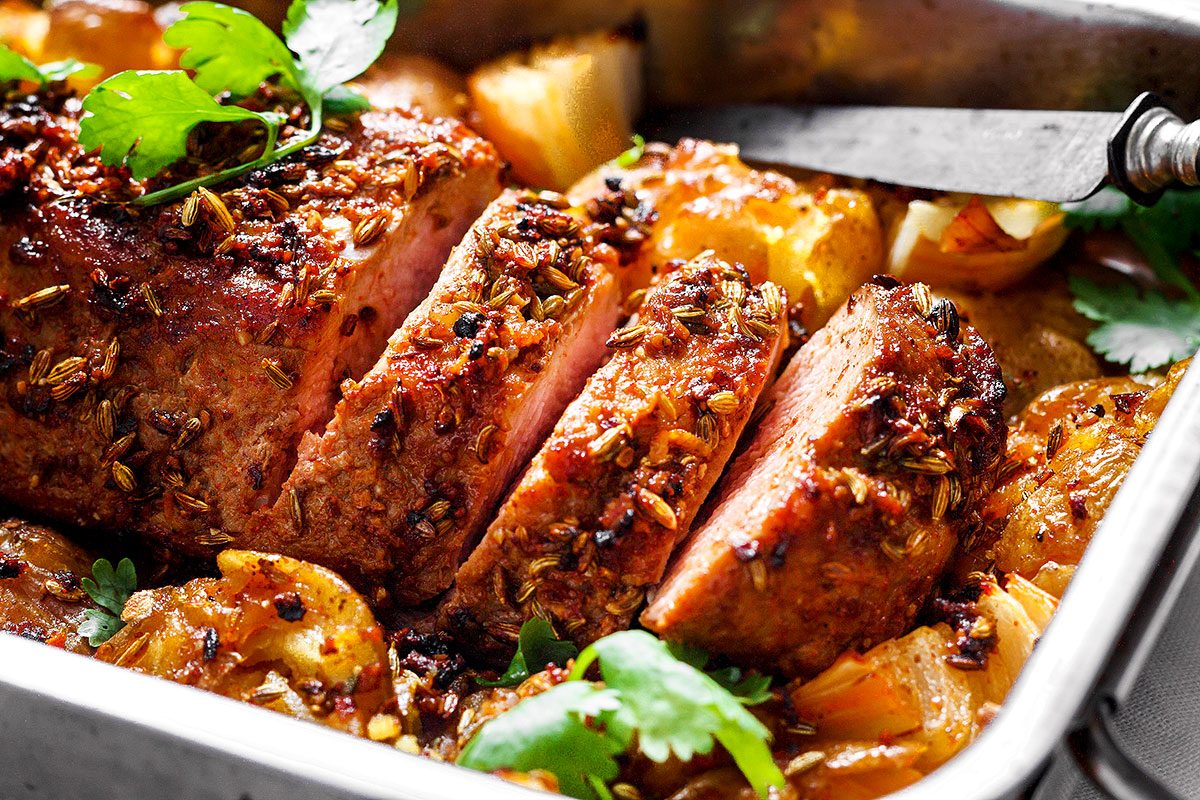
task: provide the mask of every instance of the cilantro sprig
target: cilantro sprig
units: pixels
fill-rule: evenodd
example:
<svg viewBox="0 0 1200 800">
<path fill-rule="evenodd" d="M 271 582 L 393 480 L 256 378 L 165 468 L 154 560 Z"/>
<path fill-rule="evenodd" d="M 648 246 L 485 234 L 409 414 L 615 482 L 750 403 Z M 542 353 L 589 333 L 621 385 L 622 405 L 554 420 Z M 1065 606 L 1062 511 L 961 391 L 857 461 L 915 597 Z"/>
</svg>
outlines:
<svg viewBox="0 0 1200 800">
<path fill-rule="evenodd" d="M 164 42 L 183 51 L 179 64 L 190 71 L 124 71 L 100 83 L 84 99 L 79 142 L 90 150 L 99 149 L 102 162 L 110 166 L 126 164 L 136 179 L 150 178 L 186 156 L 190 133 L 201 123 L 255 123 L 265 129 L 264 144 L 257 158 L 138 197 L 134 204 L 149 205 L 180 199 L 200 187 L 224 182 L 298 152 L 318 140 L 327 115 L 362 110 L 369 106 L 365 99 L 342 84 L 364 72 L 379 56 L 396 25 L 398 0 L 293 0 L 283 25 L 284 41 L 251 14 L 223 4 L 204 0 L 181 5 L 182 17 L 164 32 Z M 265 80 L 295 92 L 309 111 L 309 127 L 280 141 L 285 117 L 275 112 L 258 112 L 217 100 L 235 101 L 251 96 Z"/>
<path fill-rule="evenodd" d="M 92 569 L 93 577 L 81 579 L 82 588 L 101 609 L 89 609 L 83 613 L 85 618 L 78 628 L 80 635 L 87 637 L 90 645 L 96 647 L 107 641 L 125 626 L 120 617 L 126 603 L 137 587 L 136 569 L 129 558 L 120 559 L 115 569 L 109 560 L 101 558 L 95 562 Z"/>
<path fill-rule="evenodd" d="M 618 155 L 614 160 L 616 166 L 623 168 L 629 168 L 635 165 L 643 157 L 646 145 L 646 141 L 642 135 L 636 133 L 631 136 L 632 146 Z"/>
<path fill-rule="evenodd" d="M 1200 292 L 1179 266 L 1179 257 L 1200 245 L 1200 192 L 1184 190 L 1167 191 L 1153 207 L 1140 207 L 1118 191 L 1108 189 L 1083 202 L 1065 205 L 1067 226 L 1084 230 L 1111 229 L 1123 231 L 1144 255 L 1163 288 L 1141 290 L 1128 280 L 1103 285 L 1075 275 L 1069 280 L 1077 312 L 1101 324 L 1088 335 L 1088 344 L 1113 363 L 1127 364 L 1133 373 L 1155 368 L 1192 356 L 1200 346 Z"/>
<path fill-rule="evenodd" d="M 523 624 L 519 633 L 518 647 L 507 669 L 499 679 L 495 681 L 476 679 L 480 685 L 490 687 L 509 687 L 518 685 L 533 674 L 542 670 L 551 664 L 564 665 L 579 652 L 573 643 L 557 639 L 551 625 L 543 619 L 533 618 Z"/>
<path fill-rule="evenodd" d="M 710 752 L 718 741 L 727 751 L 760 797 L 766 797 L 770 787 L 782 787 L 784 780 L 767 747 L 771 735 L 764 725 L 744 708 L 744 701 L 688 660 L 707 660 L 699 651 L 675 649 L 645 631 L 624 631 L 602 638 L 580 653 L 567 682 L 526 700 L 481 727 L 457 759 L 460 765 L 486 771 L 508 768 L 521 770 L 544 769 L 557 776 L 562 792 L 578 798 L 607 800 L 610 795 L 606 786 L 618 773 L 615 757 L 637 747 L 647 758 L 660 763 L 674 755 L 684 760 Z M 584 680 L 590 667 L 598 662 L 604 688 Z M 761 695 L 767 687 L 755 676 L 750 692 Z"/>
<path fill-rule="evenodd" d="M 5 45 L 0 44 L 0 83 L 8 83 L 25 81 L 33 83 L 41 87 L 73 77 L 88 78 L 98 75 L 100 70 L 98 65 L 83 62 L 73 59 L 50 62 L 39 65 Z"/>
</svg>

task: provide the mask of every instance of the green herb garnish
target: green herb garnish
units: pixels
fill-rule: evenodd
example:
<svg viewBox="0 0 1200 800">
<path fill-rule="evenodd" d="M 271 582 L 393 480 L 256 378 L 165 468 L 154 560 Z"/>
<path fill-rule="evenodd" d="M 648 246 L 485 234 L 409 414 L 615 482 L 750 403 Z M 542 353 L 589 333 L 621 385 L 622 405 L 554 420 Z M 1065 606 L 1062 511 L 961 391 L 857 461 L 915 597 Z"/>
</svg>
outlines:
<svg viewBox="0 0 1200 800">
<path fill-rule="evenodd" d="M 630 168 L 640 161 L 645 151 L 646 141 L 642 135 L 634 133 L 631 138 L 633 146 L 619 154 L 615 159 L 616 165 L 622 168 Z"/>
<path fill-rule="evenodd" d="M 100 66 L 70 59 L 38 65 L 16 52 L 6 45 L 0 44 L 0 83 L 9 83 L 19 81 L 35 82 L 40 87 L 52 83 L 65 80 L 73 76 L 84 78 L 94 77 L 100 73 Z"/>
<path fill-rule="evenodd" d="M 85 618 L 78 628 L 80 635 L 87 637 L 90 645 L 96 647 L 107 641 L 125 626 L 120 617 L 126 603 L 137 587 L 136 571 L 131 560 L 127 558 L 120 559 L 115 569 L 107 559 L 101 558 L 92 565 L 93 578 L 82 578 L 81 584 L 84 590 L 101 609 L 89 609 L 84 612 Z"/>
<path fill-rule="evenodd" d="M 488 772 L 506 768 L 524 771 L 535 769 L 547 770 L 557 777 L 560 791 L 575 798 L 596 797 L 595 782 L 603 784 L 616 778 L 620 769 L 614 757 L 626 749 L 625 745 L 597 726 L 597 721 L 620 706 L 617 693 L 586 682 L 567 682 L 521 701 L 516 706 L 485 724 L 461 752 L 457 763 L 470 768 Z"/>
<path fill-rule="evenodd" d="M 717 741 L 727 750 L 760 797 L 766 797 L 769 786 L 782 787 L 784 780 L 768 749 L 770 733 L 743 705 L 741 700 L 700 669 L 679 658 L 666 643 L 643 631 L 625 631 L 602 638 L 581 652 L 567 683 L 528 699 L 483 726 L 459 755 L 458 763 L 479 770 L 544 768 L 558 776 L 562 792 L 578 798 L 603 800 L 609 795 L 605 783 L 617 775 L 614 757 L 635 747 L 650 759 L 661 763 L 673 755 L 685 761 L 697 754 L 709 753 Z M 583 680 L 588 668 L 598 660 L 605 690 Z M 694 659 L 698 651 L 676 649 L 686 657 Z M 538 700 L 530 710 L 521 711 Z"/>
<path fill-rule="evenodd" d="M 518 649 L 504 674 L 497 681 L 477 680 L 480 685 L 491 687 L 509 687 L 518 685 L 531 675 L 544 669 L 550 664 L 566 665 L 567 661 L 578 654 L 578 650 L 573 643 L 557 639 L 551 625 L 545 619 L 533 618 L 522 625 L 518 640 Z"/>
<path fill-rule="evenodd" d="M 185 156 L 190 132 L 201 122 L 260 124 L 265 130 L 264 148 L 255 159 L 139 197 L 134 204 L 149 205 L 180 199 L 199 187 L 220 183 L 284 158 L 316 142 L 327 114 L 347 113 L 368 107 L 365 98 L 342 85 L 367 69 L 377 59 L 395 27 L 398 0 L 293 0 L 283 26 L 284 42 L 250 13 L 215 2 L 190 2 L 180 7 L 183 17 L 164 32 L 164 42 L 184 51 L 179 63 L 194 75 L 181 71 L 124 71 L 98 84 L 84 100 L 79 141 L 88 150 L 99 149 L 102 162 L 110 166 L 126 164 L 136 179 L 150 178 Z M 253 94 L 264 80 L 294 91 L 308 108 L 310 123 L 306 129 L 280 142 L 283 114 L 259 112 L 217 102 L 217 94 L 235 101 Z"/>
<path fill-rule="evenodd" d="M 1126 234 L 1146 258 L 1165 290 L 1140 290 L 1130 281 L 1102 285 L 1075 275 L 1070 282 L 1077 312 L 1101 324 L 1087 336 L 1089 345 L 1113 363 L 1127 364 L 1133 373 L 1155 368 L 1192 356 L 1200 346 L 1200 292 L 1179 267 L 1179 256 L 1193 251 L 1200 238 L 1200 192 L 1181 190 L 1166 192 L 1154 207 L 1140 207 L 1116 190 L 1107 189 L 1082 202 L 1064 205 L 1067 226 L 1083 229 L 1118 229 Z"/>
</svg>

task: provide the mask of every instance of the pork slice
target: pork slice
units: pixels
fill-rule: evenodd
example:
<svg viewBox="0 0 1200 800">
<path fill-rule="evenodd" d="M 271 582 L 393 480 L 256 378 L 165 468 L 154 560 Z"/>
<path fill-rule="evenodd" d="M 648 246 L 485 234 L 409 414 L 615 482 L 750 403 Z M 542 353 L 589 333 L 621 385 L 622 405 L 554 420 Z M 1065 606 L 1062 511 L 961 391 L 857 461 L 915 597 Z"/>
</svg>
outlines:
<svg viewBox="0 0 1200 800">
<path fill-rule="evenodd" d="M 218 546 L 250 536 L 245 527 L 252 512 L 274 503 L 303 434 L 330 418 L 341 380 L 363 374 L 400 321 L 426 294 L 451 248 L 498 189 L 498 161 L 491 146 L 452 120 L 430 121 L 413 112 L 372 112 L 356 117 L 289 159 L 175 204 L 143 208 L 105 200 L 131 198 L 148 188 L 82 151 L 76 141 L 78 101 L 44 97 L 39 103 L 11 102 L 0 109 L 0 190 L 4 211 L 0 229 L 0 499 L 44 517 L 100 530 L 130 530 L 174 557 L 211 557 Z"/>
<path fill-rule="evenodd" d="M 732 466 L 706 520 L 680 552 L 640 621 L 665 638 L 687 642 L 740 661 L 798 676 L 817 673 L 848 647 L 865 648 L 907 630 L 945 567 L 960 533 L 977 523 L 982 501 L 994 483 L 1004 449 L 1006 430 L 1001 409 L 1005 391 L 994 355 L 973 329 L 959 322 L 952 302 L 932 303 L 927 289 L 882 280 L 859 289 L 829 323 L 799 350 L 770 394 L 771 405 L 749 445 Z"/>
<path fill-rule="evenodd" d="M 298 463 L 274 509 L 259 521 L 256 546 L 310 560 L 334 569 L 367 590 L 375 603 L 409 607 L 427 601 L 448 589 L 456 569 L 485 528 L 502 494 L 605 353 L 604 341 L 618 320 L 620 296 L 614 276 L 628 251 L 614 245 L 611 206 L 625 207 L 619 193 L 603 207 L 573 205 L 559 195 L 509 191 L 496 200 L 454 251 L 433 291 L 390 340 L 387 350 L 362 381 L 348 386 L 327 429 L 305 439 Z"/>
<path fill-rule="evenodd" d="M 626 628 L 647 593 L 661 579 L 674 546 L 681 540 L 724 466 L 763 389 L 774 374 L 786 339 L 783 295 L 775 284 L 753 285 L 743 270 L 706 254 L 663 278 L 647 295 L 633 322 L 608 339 L 615 355 L 589 379 L 582 393 L 572 402 L 456 578 L 456 588 L 440 609 L 441 620 L 468 648 L 499 659 L 510 657 L 522 622 L 536 616 L 551 620 L 558 630 L 582 646 L 606 634 Z"/>
</svg>

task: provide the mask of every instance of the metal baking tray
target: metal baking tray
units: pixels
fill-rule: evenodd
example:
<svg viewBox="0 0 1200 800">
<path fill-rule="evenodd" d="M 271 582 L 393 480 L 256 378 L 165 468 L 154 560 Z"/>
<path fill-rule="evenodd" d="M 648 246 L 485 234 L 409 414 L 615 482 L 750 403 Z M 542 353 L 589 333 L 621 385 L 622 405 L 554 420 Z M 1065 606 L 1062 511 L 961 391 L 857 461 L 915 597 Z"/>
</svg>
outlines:
<svg viewBox="0 0 1200 800">
<path fill-rule="evenodd" d="M 533 39 L 641 18 L 648 44 L 648 86 L 651 105 L 768 99 L 1120 110 L 1141 90 L 1157 90 L 1190 117 L 1200 110 L 1200 5 L 1182 0 L 1099 2 L 1060 0 L 616 0 L 609 2 L 530 0 L 522 2 L 425 0 L 401 22 L 397 46 L 440 56 L 462 66 Z M 499 800 L 546 797 L 495 778 L 404 753 L 218 696 L 89 660 L 13 636 L 0 636 L 0 799 L 157 798 L 180 800 L 368 800 Z M 1128 797 L 1162 797 L 1154 783 L 1108 746 L 1105 723 L 1127 693 L 1200 548 L 1200 381 L 1200 361 L 1188 371 L 1100 527 L 1055 617 L 996 719 L 975 743 L 928 778 L 896 795 L 896 800 L 996 800 L 1044 795 L 1050 757 L 1068 741 L 1093 778 Z M 282 0 L 245 0 L 260 16 L 279 16 Z"/>
</svg>

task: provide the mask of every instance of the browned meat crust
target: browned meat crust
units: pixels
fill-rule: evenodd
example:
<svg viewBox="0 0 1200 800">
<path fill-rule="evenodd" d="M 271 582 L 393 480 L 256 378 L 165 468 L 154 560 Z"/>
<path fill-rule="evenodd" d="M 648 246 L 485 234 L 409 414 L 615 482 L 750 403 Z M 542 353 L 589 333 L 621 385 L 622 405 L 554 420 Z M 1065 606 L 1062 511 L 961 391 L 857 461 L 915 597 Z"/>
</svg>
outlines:
<svg viewBox="0 0 1200 800">
<path fill-rule="evenodd" d="M 660 581 L 673 547 L 686 533 L 703 500 L 721 472 L 761 392 L 774 373 L 787 336 L 784 297 L 773 283 L 756 289 L 743 271 L 707 254 L 667 276 L 649 292 L 633 324 L 613 334 L 608 343 L 616 352 L 571 404 L 490 527 L 486 537 L 457 574 L 455 591 L 440 610 L 443 622 L 468 648 L 500 658 L 510 657 L 521 623 L 535 615 L 551 620 L 562 633 L 582 645 L 626 626 L 650 589 Z"/>
<path fill-rule="evenodd" d="M 82 587 L 81 579 L 91 574 L 92 559 L 84 551 L 53 530 L 14 519 L 0 521 L 0 630 L 82 653 L 91 653 L 91 648 L 77 631 L 87 609 L 95 607 Z"/>
<path fill-rule="evenodd" d="M 241 538 L 250 513 L 274 501 L 304 432 L 329 419 L 341 380 L 364 372 L 405 314 L 424 296 L 451 247 L 498 189 L 498 163 L 492 147 L 452 120 L 429 121 L 411 112 L 368 113 L 349 121 L 294 157 L 179 204 L 142 209 L 118 201 L 143 191 L 123 170 L 104 168 L 76 144 L 78 101 L 50 98 L 10 99 L 0 112 L 0 302 L 0 497 L 23 509 L 84 527 L 133 530 L 171 554 L 212 557 L 213 546 Z"/>
<path fill-rule="evenodd" d="M 982 500 L 992 485 L 1003 451 L 1006 432 L 1001 412 L 1004 390 L 992 351 L 969 326 L 960 325 L 951 303 L 932 304 L 925 286 L 908 287 L 882 282 L 864 287 L 797 354 L 768 399 L 774 402 L 745 453 L 734 463 L 711 513 L 678 557 L 641 621 L 664 638 L 683 640 L 762 668 L 775 668 L 787 674 L 815 674 L 848 647 L 865 647 L 906 631 L 944 567 L 961 532 L 976 521 Z"/>
<path fill-rule="evenodd" d="M 639 246 L 612 223 L 626 206 L 624 193 L 606 189 L 583 208 L 556 194 L 509 191 L 496 201 L 453 253 L 435 289 L 393 337 L 385 354 L 361 382 L 349 386 L 325 434 L 305 439 L 298 464 L 275 508 L 256 525 L 257 547 L 284 552 L 327 565 L 371 592 L 372 601 L 413 605 L 431 599 L 449 587 L 458 566 L 487 523 L 504 490 L 605 353 L 603 341 L 617 321 L 620 297 L 613 274 Z"/>
</svg>

